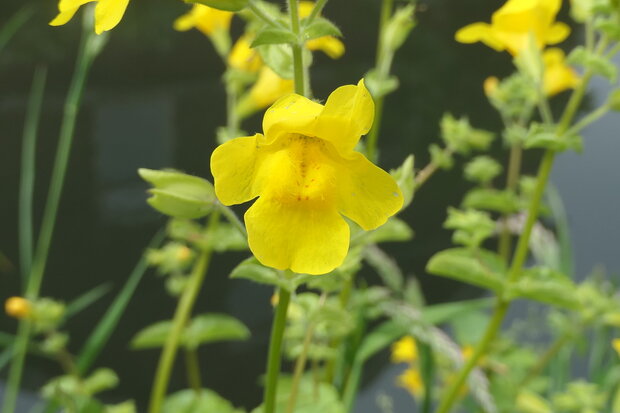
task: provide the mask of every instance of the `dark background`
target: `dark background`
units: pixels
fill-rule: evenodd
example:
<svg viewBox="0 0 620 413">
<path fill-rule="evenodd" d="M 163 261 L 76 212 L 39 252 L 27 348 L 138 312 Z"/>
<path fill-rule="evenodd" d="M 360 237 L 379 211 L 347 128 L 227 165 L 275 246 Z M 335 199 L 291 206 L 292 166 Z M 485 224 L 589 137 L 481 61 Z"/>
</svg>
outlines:
<svg viewBox="0 0 620 413">
<path fill-rule="evenodd" d="M 121 23 L 111 32 L 110 41 L 91 69 L 75 133 L 74 144 L 41 295 L 69 300 L 97 285 L 112 282 L 113 291 L 66 325 L 71 334 L 70 350 L 77 351 L 134 266 L 147 242 L 165 220 L 145 204 L 147 186 L 135 174 L 138 167 L 156 168 L 171 167 L 211 179 L 208 161 L 215 144 L 215 129 L 225 123 L 222 64 L 207 38 L 196 30 L 180 34 L 172 29 L 172 21 L 189 8 L 181 2 L 164 0 L 132 0 Z M 417 13 L 418 24 L 396 57 L 392 72 L 400 79 L 400 88 L 387 98 L 380 140 L 380 165 L 386 169 L 398 166 L 410 152 L 415 154 L 417 170 L 428 164 L 428 144 L 438 141 L 438 122 L 444 112 L 468 116 L 475 127 L 499 131 L 500 119 L 486 101 L 481 84 L 488 75 L 506 76 L 512 69 L 509 55 L 497 53 L 481 45 L 458 45 L 453 39 L 454 31 L 471 22 L 488 21 L 498 2 L 490 0 L 430 0 L 422 2 Z M 21 137 L 28 94 L 35 65 L 48 65 L 48 79 L 37 146 L 35 214 L 38 220 L 43 209 L 66 91 L 71 77 L 79 39 L 81 11 L 68 25 L 54 28 L 46 24 L 56 15 L 56 1 L 32 1 L 38 11 L 0 54 L 0 249 L 16 266 L 0 272 L 0 301 L 19 293 L 17 237 L 17 202 Z M 256 380 L 264 370 L 271 315 L 271 289 L 241 280 L 228 280 L 229 271 L 249 253 L 229 253 L 215 257 L 195 311 L 226 312 L 244 321 L 252 331 L 252 339 L 243 343 L 210 345 L 200 350 L 205 384 L 241 407 L 252 408 L 259 403 L 261 392 Z M 386 246 L 407 273 L 418 277 L 430 303 L 480 295 L 475 289 L 424 274 L 424 267 L 431 254 L 450 245 L 450 233 L 441 227 L 447 206 L 457 206 L 468 185 L 462 180 L 460 160 L 451 172 L 440 172 L 417 194 L 413 204 L 401 214 L 417 232 L 414 241 Z M 129 351 L 127 343 L 136 331 L 155 321 L 170 318 L 176 302 L 164 292 L 162 280 L 150 272 L 144 278 L 119 327 L 96 364 L 112 368 L 120 375 L 121 385 L 106 395 L 111 402 L 134 398 L 145 407 L 159 351 Z M 356 83 L 373 66 L 380 1 L 376 0 L 331 0 L 323 13 L 343 31 L 346 53 L 340 60 L 331 60 L 317 52 L 311 74 L 314 95 L 322 100 L 339 85 Z M 611 225 L 620 233 L 617 222 L 618 198 L 610 198 L 610 187 L 617 193 L 615 158 L 607 159 L 599 169 L 593 180 L 601 191 L 587 196 L 606 198 L 607 228 Z M 56 364 L 29 357 L 23 386 L 34 391 L 60 371 Z M 557 167 L 569 173 L 557 178 L 577 202 L 583 198 L 575 190 L 574 158 L 560 157 Z M 617 269 L 618 234 L 612 240 L 591 240 L 595 252 L 605 248 Z M 0 12 L 1 25 L 25 2 L 4 0 Z M 365 377 L 371 381 L 387 362 L 385 355 L 374 361 Z M 242 125 L 249 133 L 260 132 L 260 114 Z M 180 368 L 173 377 L 171 390 L 187 387 Z M 0 318 L 0 330 L 14 332 L 17 323 L 5 316 Z M 527 152 L 524 169 L 534 172 L 538 153 Z M 507 157 L 498 138 L 493 148 L 493 155 L 504 164 Z M 235 38 L 243 27 L 237 17 L 232 21 Z M 595 255 L 580 268 L 588 272 L 591 260 L 602 261 L 606 258 Z M 595 206 L 588 204 L 578 213 L 587 214 Z M 590 168 L 586 164 L 578 175 L 581 180 Z M 370 283 L 376 281 L 370 271 L 363 271 Z M 618 120 L 608 125 L 607 132 L 613 131 Z M 553 102 L 561 105 L 564 95 Z M 563 46 L 574 42 L 575 34 Z"/>
</svg>

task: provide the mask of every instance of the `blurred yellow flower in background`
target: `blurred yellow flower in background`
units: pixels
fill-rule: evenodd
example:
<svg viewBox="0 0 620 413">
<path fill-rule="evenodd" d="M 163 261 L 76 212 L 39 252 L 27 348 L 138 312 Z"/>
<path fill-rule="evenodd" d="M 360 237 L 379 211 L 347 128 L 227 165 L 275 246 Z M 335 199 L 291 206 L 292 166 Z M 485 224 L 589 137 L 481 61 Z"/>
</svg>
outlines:
<svg viewBox="0 0 620 413">
<path fill-rule="evenodd" d="M 320 50 L 326 54 L 332 59 L 336 59 L 340 57 L 344 54 L 345 48 L 344 44 L 338 39 L 332 36 L 324 36 L 314 39 L 308 40 L 305 44 L 306 48 L 312 51 Z M 301 19 L 308 17 L 311 13 L 314 7 L 314 2 L 308 1 L 301 1 L 299 4 L 299 15 Z"/>
<path fill-rule="evenodd" d="M 112 29 L 119 23 L 123 16 L 130 0 L 98 0 L 95 9 L 95 32 L 99 34 Z M 85 4 L 96 0 L 60 0 L 58 4 L 59 13 L 49 24 L 53 26 L 63 25 L 70 21 L 80 7 Z"/>
<path fill-rule="evenodd" d="M 254 73 L 259 71 L 263 65 L 263 62 L 257 50 L 250 47 L 254 37 L 251 33 L 246 33 L 239 38 L 235 43 L 228 57 L 228 65 L 231 67 L 245 72 Z"/>
<path fill-rule="evenodd" d="M 420 398 L 424 391 L 424 384 L 420 373 L 418 369 L 414 368 L 409 368 L 402 373 L 402 374 L 398 376 L 396 381 L 397 385 L 406 389 L 412 396 L 416 398 Z"/>
<path fill-rule="evenodd" d="M 234 13 L 220 10 L 199 4 L 194 4 L 191 10 L 187 13 L 177 18 L 173 24 L 174 29 L 178 31 L 187 31 L 193 28 L 195 28 L 207 36 L 211 36 L 216 32 L 222 30 L 229 31 L 231 20 L 234 14 Z"/>
<path fill-rule="evenodd" d="M 394 363 L 411 363 L 417 360 L 418 356 L 418 351 L 416 343 L 413 337 L 409 336 L 405 336 L 393 344 L 391 348 L 391 361 Z"/>
<path fill-rule="evenodd" d="M 5 310 L 6 314 L 10 316 L 18 319 L 22 319 L 28 317 L 31 313 L 32 307 L 30 303 L 27 299 L 20 297 L 13 296 L 7 299 L 5 303 Z"/>
<path fill-rule="evenodd" d="M 291 79 L 283 79 L 267 66 L 262 66 L 257 80 L 247 93 L 242 97 L 237 108 L 238 116 L 243 118 L 259 110 L 267 107 L 273 103 L 281 97 L 294 92 L 294 81 Z"/>
<path fill-rule="evenodd" d="M 347 255 L 350 235 L 349 226 L 342 215 L 346 216 L 366 230 L 377 228 L 402 207 L 403 199 L 401 191 L 393 178 L 354 149 L 361 136 L 370 130 L 374 116 L 374 102 L 361 80 L 358 85 L 349 85 L 338 88 L 329 96 L 324 106 L 297 94 L 291 94 L 279 100 L 266 111 L 263 121 L 264 134 L 233 139 L 216 148 L 211 158 L 211 170 L 214 177 L 216 195 L 224 205 L 240 204 L 258 198 L 245 214 L 249 245 L 256 258 L 264 265 L 283 270 L 290 269 L 295 273 L 324 274 L 341 265 Z"/>
<path fill-rule="evenodd" d="M 575 88 L 580 82 L 580 78 L 574 69 L 567 65 L 565 61 L 565 54 L 560 48 L 549 48 L 543 52 L 542 58 L 544 66 L 543 81 L 543 88 L 546 95 L 551 96 L 571 88 Z"/>
<path fill-rule="evenodd" d="M 619 357 L 620 355 L 620 338 L 617 338 L 612 341 L 612 346 L 614 349 L 618 354 Z"/>
<path fill-rule="evenodd" d="M 506 50 L 514 56 L 527 47 L 530 35 L 532 36 L 538 48 L 542 49 L 546 44 L 555 44 L 564 40 L 570 34 L 570 29 L 566 24 L 559 22 L 553 22 L 561 6 L 561 0 L 508 0 L 503 6 L 492 15 L 491 24 L 481 22 L 470 24 L 457 31 L 455 37 L 458 42 L 465 43 L 481 42 L 498 51 Z"/>
</svg>

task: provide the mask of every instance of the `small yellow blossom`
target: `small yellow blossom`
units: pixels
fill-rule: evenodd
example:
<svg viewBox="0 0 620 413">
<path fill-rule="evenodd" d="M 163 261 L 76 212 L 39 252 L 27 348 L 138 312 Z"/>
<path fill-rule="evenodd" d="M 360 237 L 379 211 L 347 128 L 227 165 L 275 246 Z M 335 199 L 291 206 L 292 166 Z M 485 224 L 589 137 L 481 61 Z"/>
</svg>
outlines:
<svg viewBox="0 0 620 413">
<path fill-rule="evenodd" d="M 393 344 L 391 348 L 391 361 L 394 363 L 411 363 L 418 359 L 418 351 L 416 343 L 413 337 L 409 336 L 405 336 Z"/>
<path fill-rule="evenodd" d="M 612 346 L 614 349 L 618 354 L 620 357 L 620 338 L 617 338 L 612 341 Z"/>
<path fill-rule="evenodd" d="M 193 254 L 191 249 L 185 246 L 180 246 L 178 250 L 177 249 L 176 257 L 179 261 L 184 262 L 185 262 L 191 258 Z"/>
<path fill-rule="evenodd" d="M 60 0 L 58 4 L 59 13 L 49 24 L 53 26 L 65 25 L 76 13 L 80 6 L 93 1 L 98 1 L 95 10 L 95 32 L 99 34 L 112 29 L 119 23 L 123 16 L 130 0 Z"/>
<path fill-rule="evenodd" d="M 474 353 L 475 350 L 473 346 L 469 345 L 465 345 L 461 350 L 461 354 L 464 360 L 468 360 Z"/>
<path fill-rule="evenodd" d="M 20 297 L 15 297 L 15 296 L 7 299 L 5 303 L 5 312 L 10 316 L 18 319 L 22 319 L 28 317 L 31 313 L 32 307 L 30 303 L 27 299 Z"/>
<path fill-rule="evenodd" d="M 291 94 L 279 100 L 266 111 L 263 121 L 264 134 L 233 139 L 216 148 L 211 157 L 211 170 L 214 177 L 216 195 L 224 205 L 240 204 L 258 198 L 245 214 L 249 245 L 256 258 L 264 265 L 283 270 L 290 269 L 297 273 L 324 274 L 341 265 L 347 255 L 349 244 L 349 226 L 342 215 L 346 216 L 366 230 L 377 228 L 402 207 L 403 199 L 401 191 L 393 178 L 386 172 L 374 165 L 354 149 L 362 134 L 366 134 L 371 127 L 374 115 L 374 102 L 361 80 L 358 85 L 349 85 L 338 88 L 329 97 L 324 106 L 297 94 Z"/>
<path fill-rule="evenodd" d="M 413 368 L 409 368 L 398 377 L 397 378 L 397 384 L 402 387 L 409 391 L 412 396 L 418 398 L 423 394 L 424 390 L 424 384 L 420 373 L 418 369 Z"/>
<path fill-rule="evenodd" d="M 199 4 L 194 4 L 191 10 L 187 13 L 177 18 L 173 24 L 174 29 L 178 31 L 187 31 L 193 28 L 197 29 L 207 36 L 211 36 L 216 32 L 222 30 L 228 31 L 230 27 L 232 16 L 233 18 L 234 13 L 220 10 Z"/>
<path fill-rule="evenodd" d="M 544 63 L 543 88 L 546 95 L 551 96 L 568 89 L 574 88 L 580 83 L 580 79 L 576 71 L 566 64 L 564 52 L 558 48 L 549 48 L 543 52 L 542 58 Z"/>
<path fill-rule="evenodd" d="M 555 44 L 564 40 L 570 34 L 570 29 L 566 24 L 559 22 L 553 22 L 561 6 L 561 0 L 508 0 L 503 6 L 492 15 L 491 24 L 479 22 L 471 24 L 457 31 L 455 38 L 462 43 L 474 43 L 479 41 L 498 51 L 506 50 L 514 56 L 527 47 L 530 35 L 534 38 L 536 44 L 540 50 L 547 44 Z"/>
<path fill-rule="evenodd" d="M 344 54 L 345 48 L 344 44 L 338 39 L 332 36 L 323 36 L 318 38 L 312 39 L 305 43 L 306 48 L 312 51 L 320 50 L 326 54 L 332 59 L 336 59 L 340 57 Z M 301 1 L 299 4 L 299 15 L 302 19 L 310 15 L 314 7 L 314 2 L 310 1 Z"/>
<path fill-rule="evenodd" d="M 237 40 L 232 49 L 228 57 L 228 63 L 230 67 L 243 71 L 251 73 L 254 73 L 259 71 L 263 65 L 262 59 L 256 50 L 250 47 L 254 37 L 252 34 L 246 33 Z"/>
<path fill-rule="evenodd" d="M 483 84 L 483 89 L 487 97 L 491 97 L 497 90 L 499 84 L 499 80 L 496 76 L 491 76 L 486 78 Z"/>
<path fill-rule="evenodd" d="M 283 79 L 267 66 L 263 66 L 259 73 L 258 79 L 246 94 L 240 100 L 237 110 L 239 116 L 243 118 L 259 110 L 267 107 L 283 96 L 294 92 L 294 81 L 290 79 Z"/>
</svg>

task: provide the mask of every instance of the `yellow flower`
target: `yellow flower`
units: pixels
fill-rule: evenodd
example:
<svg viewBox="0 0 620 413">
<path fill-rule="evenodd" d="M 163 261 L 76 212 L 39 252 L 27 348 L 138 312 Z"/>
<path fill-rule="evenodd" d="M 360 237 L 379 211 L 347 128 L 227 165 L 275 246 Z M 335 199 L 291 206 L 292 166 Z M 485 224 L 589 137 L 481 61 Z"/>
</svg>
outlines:
<svg viewBox="0 0 620 413">
<path fill-rule="evenodd" d="M 391 361 L 394 363 L 411 363 L 418 359 L 418 350 L 414 338 L 410 336 L 405 336 L 393 344 L 391 348 Z"/>
<path fill-rule="evenodd" d="M 256 49 L 252 49 L 250 46 L 254 36 L 252 34 L 246 33 L 237 40 L 228 57 L 228 64 L 233 68 L 243 71 L 253 73 L 258 72 L 263 65 L 262 59 Z"/>
<path fill-rule="evenodd" d="M 211 36 L 216 32 L 222 30 L 228 31 L 234 13 L 220 10 L 199 4 L 194 4 L 190 11 L 176 19 L 173 24 L 174 29 L 178 31 L 187 31 L 193 28 L 197 29 L 207 36 Z"/>
<path fill-rule="evenodd" d="M 561 0 L 508 0 L 502 7 L 493 14 L 491 24 L 479 22 L 467 26 L 457 31 L 455 38 L 462 43 L 474 43 L 480 41 L 499 52 L 505 50 L 516 56 L 522 50 L 527 47 L 529 36 L 533 36 L 537 46 L 541 49 L 548 44 L 555 44 L 564 40 L 570 32 L 570 28 L 565 23 L 553 22 L 561 6 Z"/>
<path fill-rule="evenodd" d="M 268 67 L 263 65 L 257 80 L 247 93 L 241 98 L 237 108 L 238 116 L 244 118 L 259 110 L 267 107 L 283 96 L 290 94 L 294 91 L 294 81 L 290 79 L 283 79 Z"/>
<path fill-rule="evenodd" d="M 568 89 L 574 88 L 580 83 L 580 79 L 574 69 L 573 69 L 565 63 L 565 54 L 560 48 L 549 48 L 543 52 L 542 58 L 545 67 L 543 77 L 543 88 L 546 95 L 551 96 Z"/>
<path fill-rule="evenodd" d="M 323 36 L 318 38 L 312 39 L 305 43 L 306 48 L 312 51 L 320 50 L 333 59 L 337 59 L 343 55 L 345 50 L 344 44 L 338 39 L 332 36 Z M 314 7 L 314 2 L 310 1 L 301 1 L 299 4 L 299 15 L 302 19 L 310 15 Z"/>
<path fill-rule="evenodd" d="M 349 85 L 338 88 L 328 98 L 325 106 L 295 94 L 283 97 L 268 109 L 263 120 L 264 134 L 233 139 L 216 148 L 211 158 L 211 170 L 215 180 L 215 194 L 224 205 L 240 204 L 259 197 L 244 215 L 250 248 L 261 264 L 282 270 L 289 269 L 297 273 L 324 274 L 339 266 L 347 255 L 349 243 L 349 227 L 342 215 L 348 217 L 366 230 L 377 228 L 402 207 L 403 199 L 400 189 L 392 177 L 354 150 L 359 138 L 370 129 L 374 115 L 374 104 L 362 80 L 357 86 Z"/>
<path fill-rule="evenodd" d="M 127 7 L 129 0 L 60 0 L 58 5 L 59 13 L 49 24 L 53 26 L 63 25 L 68 22 L 82 5 L 94 1 L 98 1 L 95 10 L 95 32 L 99 34 L 112 29 L 119 23 Z"/>
<path fill-rule="evenodd" d="M 620 357 L 620 338 L 617 338 L 612 341 L 612 345 L 614 349 L 618 354 Z"/>
<path fill-rule="evenodd" d="M 483 84 L 483 89 L 487 97 L 491 97 L 497 90 L 499 84 L 499 80 L 496 76 L 491 76 L 486 78 Z"/>
<path fill-rule="evenodd" d="M 5 305 L 5 312 L 10 316 L 18 319 L 22 319 L 28 317 L 31 313 L 31 306 L 30 302 L 26 299 L 21 297 L 11 297 L 6 300 Z"/>
<path fill-rule="evenodd" d="M 421 396 L 424 391 L 424 384 L 420 373 L 418 369 L 413 368 L 409 368 L 403 373 L 397 377 L 397 384 L 402 387 L 409 391 L 411 395 L 417 398 Z"/>
</svg>

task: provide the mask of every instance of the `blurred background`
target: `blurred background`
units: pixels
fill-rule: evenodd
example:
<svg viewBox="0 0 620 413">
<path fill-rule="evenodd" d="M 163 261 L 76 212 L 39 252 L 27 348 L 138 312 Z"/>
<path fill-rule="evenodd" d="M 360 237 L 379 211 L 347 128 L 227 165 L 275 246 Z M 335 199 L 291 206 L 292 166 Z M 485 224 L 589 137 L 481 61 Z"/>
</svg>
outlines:
<svg viewBox="0 0 620 413">
<path fill-rule="evenodd" d="M 166 221 L 145 203 L 147 185 L 137 176 L 136 169 L 170 167 L 211 179 L 208 160 L 215 143 L 215 129 L 225 124 L 225 94 L 221 78 L 224 68 L 207 37 L 195 30 L 183 33 L 172 30 L 172 22 L 190 7 L 174 0 L 133 0 L 90 72 L 80 113 L 42 294 L 67 301 L 95 286 L 110 282 L 113 291 L 68 323 L 71 349 L 79 349 L 139 258 L 150 238 Z M 385 170 L 399 166 L 409 152 L 415 155 L 416 170 L 429 163 L 428 144 L 438 141 L 438 122 L 444 112 L 468 116 L 474 127 L 500 131 L 501 121 L 484 96 L 481 82 L 490 75 L 504 77 L 513 70 L 508 53 L 497 53 L 481 45 L 464 45 L 454 42 L 454 31 L 471 22 L 488 20 L 498 3 L 494 0 L 420 0 L 416 27 L 396 56 L 392 72 L 400 79 L 400 89 L 387 97 L 380 139 L 380 164 Z M 38 223 L 44 204 L 67 89 L 73 70 L 81 29 L 78 17 L 61 28 L 46 25 L 57 13 L 56 1 L 28 1 L 36 11 L 0 53 L 0 251 L 9 261 L 0 270 L 0 301 L 19 293 L 17 234 L 17 208 L 22 127 L 35 66 L 47 65 L 48 76 L 37 148 L 35 216 Z M 577 274 L 582 277 L 600 264 L 616 275 L 620 266 L 620 201 L 618 159 L 620 115 L 611 113 L 585 131 L 584 154 L 564 153 L 558 158 L 551 178 L 566 205 L 572 235 Z M 208 345 L 201 349 L 205 385 L 240 406 L 251 409 L 260 402 L 259 376 L 263 374 L 271 320 L 270 288 L 241 280 L 228 280 L 229 271 L 250 253 L 229 253 L 215 257 L 195 311 L 231 313 L 249 326 L 253 337 L 242 343 Z M 401 214 L 417 234 L 412 242 L 386 246 L 408 275 L 418 277 L 429 303 L 479 296 L 482 292 L 423 272 L 430 255 L 450 245 L 450 233 L 442 228 L 447 206 L 457 206 L 469 184 L 462 179 L 461 162 L 449 172 L 439 172 L 418 192 L 412 205 Z M 103 396 L 112 402 L 134 398 L 142 410 L 146 402 L 159 351 L 131 351 L 127 344 L 135 332 L 155 321 L 171 318 L 176 301 L 165 293 L 162 280 L 150 272 L 143 280 L 118 329 L 96 364 L 117 370 L 121 386 Z M 332 60 L 317 52 L 311 72 L 314 95 L 322 100 L 339 85 L 356 83 L 374 64 L 380 0 L 331 0 L 322 13 L 341 27 L 347 52 L 340 60 Z M 410 395 L 393 384 L 393 378 L 402 368 L 389 365 L 387 352 L 375 358 L 365 373 L 365 385 L 355 412 L 377 412 L 375 400 L 380 393 L 392 395 L 398 405 L 411 406 Z M 56 364 L 31 356 L 27 361 L 24 390 L 33 392 L 61 370 Z M 3 0 L 0 12 L 1 26 L 27 1 Z M 608 83 L 596 78 L 587 105 L 601 104 Z M 262 130 L 260 113 L 242 124 L 250 134 Z M 540 153 L 527 151 L 524 168 L 534 173 Z M 0 315 L 0 331 L 15 332 L 16 321 Z M 497 138 L 492 155 L 504 164 L 508 156 Z M 187 387 L 180 369 L 172 379 L 171 391 Z M 582 35 L 577 28 L 563 46 L 566 50 Z M 233 20 L 233 40 L 243 31 L 240 19 Z M 554 98 L 553 106 L 561 107 L 566 94 Z M 369 283 L 377 282 L 371 271 L 363 271 Z M 569 22 L 565 9 L 558 19 Z M 247 204 L 236 209 L 242 214 Z M 5 373 L 0 374 L 0 391 Z"/>
</svg>

